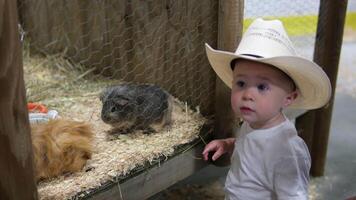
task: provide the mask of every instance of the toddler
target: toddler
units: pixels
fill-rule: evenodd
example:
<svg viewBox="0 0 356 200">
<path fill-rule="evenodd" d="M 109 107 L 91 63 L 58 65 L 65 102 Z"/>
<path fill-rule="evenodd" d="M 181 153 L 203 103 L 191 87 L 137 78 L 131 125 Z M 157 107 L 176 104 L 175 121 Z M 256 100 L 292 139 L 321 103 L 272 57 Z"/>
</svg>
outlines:
<svg viewBox="0 0 356 200">
<path fill-rule="evenodd" d="M 231 167 L 226 178 L 225 189 L 225 199 L 240 199 L 244 200 L 255 199 L 265 200 L 270 199 L 291 199 L 299 200 L 308 199 L 308 186 L 311 161 L 308 149 L 303 140 L 298 136 L 294 124 L 289 121 L 283 113 L 284 109 L 288 107 L 294 108 L 313 109 L 323 106 L 327 103 L 331 95 L 331 86 L 328 77 L 318 65 L 302 57 L 298 56 L 280 20 L 264 20 L 259 18 L 252 23 L 243 36 L 235 53 L 215 50 L 206 44 L 207 55 L 211 65 L 217 74 L 231 89 L 231 105 L 235 115 L 244 121 L 240 129 L 238 138 L 230 138 L 218 140 L 214 140 L 207 144 L 203 152 L 204 160 L 208 160 L 208 155 L 211 151 L 213 162 L 225 153 L 231 154 Z"/>
</svg>

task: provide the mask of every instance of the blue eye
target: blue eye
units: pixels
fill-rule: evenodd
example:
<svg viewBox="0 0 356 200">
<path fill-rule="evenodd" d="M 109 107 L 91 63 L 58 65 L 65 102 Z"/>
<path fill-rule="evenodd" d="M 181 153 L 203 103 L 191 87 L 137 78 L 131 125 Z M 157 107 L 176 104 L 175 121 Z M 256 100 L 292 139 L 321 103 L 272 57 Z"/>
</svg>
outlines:
<svg viewBox="0 0 356 200">
<path fill-rule="evenodd" d="M 239 87 L 244 87 L 245 83 L 244 81 L 237 81 L 236 85 Z"/>
<path fill-rule="evenodd" d="M 269 89 L 267 84 L 259 84 L 257 87 L 259 91 L 265 91 Z"/>
</svg>

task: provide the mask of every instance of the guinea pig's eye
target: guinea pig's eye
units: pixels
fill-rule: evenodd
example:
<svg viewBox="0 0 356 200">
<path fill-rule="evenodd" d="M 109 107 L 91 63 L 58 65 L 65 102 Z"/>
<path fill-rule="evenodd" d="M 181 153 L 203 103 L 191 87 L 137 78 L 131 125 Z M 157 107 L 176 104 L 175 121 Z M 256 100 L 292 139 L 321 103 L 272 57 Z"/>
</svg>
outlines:
<svg viewBox="0 0 356 200">
<path fill-rule="evenodd" d="M 111 112 L 116 112 L 118 110 L 116 106 L 114 106 L 111 108 Z"/>
</svg>

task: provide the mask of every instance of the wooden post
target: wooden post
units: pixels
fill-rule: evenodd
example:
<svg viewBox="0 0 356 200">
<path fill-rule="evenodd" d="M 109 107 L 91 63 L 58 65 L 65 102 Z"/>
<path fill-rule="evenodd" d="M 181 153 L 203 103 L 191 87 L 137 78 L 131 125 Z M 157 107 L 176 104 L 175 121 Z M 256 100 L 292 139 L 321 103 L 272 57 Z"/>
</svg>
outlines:
<svg viewBox="0 0 356 200">
<path fill-rule="evenodd" d="M 37 191 L 35 182 L 33 176 L 32 149 L 26 102 L 22 63 L 22 53 L 20 45 L 18 27 L 17 10 L 16 1 L 10 0 L 0 0 L 0 89 L 1 93 L 0 98 L 0 199 L 37 199 Z"/>
<path fill-rule="evenodd" d="M 311 153 L 312 147 L 312 143 L 314 131 L 315 113 L 316 112 L 310 111 L 296 118 L 296 128 L 298 131 L 299 136 L 303 139 L 308 147 L 308 148 Z"/>
<path fill-rule="evenodd" d="M 342 43 L 343 34 L 347 5 L 347 0 L 321 0 L 320 4 L 317 33 L 314 54 L 314 61 L 323 68 L 327 75 L 329 76 L 333 90 L 331 99 L 327 105 L 317 110 L 313 111 L 315 113 L 314 130 L 314 135 L 313 135 L 311 152 L 312 160 L 311 174 L 314 176 L 322 176 L 324 172 L 328 142 L 334 97 L 335 91 L 339 60 Z"/>
<path fill-rule="evenodd" d="M 224 50 L 234 52 L 236 49 L 241 38 L 243 25 L 243 0 L 219 0 L 218 27 L 218 50 Z M 215 138 L 222 138 L 233 137 L 234 127 L 234 115 L 231 106 L 230 99 L 231 89 L 225 85 L 218 76 L 216 80 L 215 97 L 215 117 L 216 115 L 215 123 L 215 127 L 214 134 Z M 230 157 L 223 156 L 214 164 L 219 165 L 225 165 L 229 164 Z"/>
</svg>

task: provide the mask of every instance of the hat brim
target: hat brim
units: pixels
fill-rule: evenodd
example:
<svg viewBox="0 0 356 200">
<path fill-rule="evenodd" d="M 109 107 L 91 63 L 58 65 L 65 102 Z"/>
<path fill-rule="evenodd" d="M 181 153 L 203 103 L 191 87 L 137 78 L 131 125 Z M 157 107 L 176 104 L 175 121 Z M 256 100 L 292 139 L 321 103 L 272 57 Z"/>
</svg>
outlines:
<svg viewBox="0 0 356 200">
<path fill-rule="evenodd" d="M 267 58 L 257 58 L 252 56 L 235 54 L 227 51 L 215 50 L 205 43 L 208 60 L 216 73 L 223 81 L 227 86 L 232 87 L 233 75 L 230 63 L 235 59 L 240 58 L 272 65 L 281 70 L 291 77 L 297 86 L 299 93 L 297 98 L 290 106 L 290 108 L 311 109 L 322 107 L 329 101 L 331 94 L 331 87 L 329 79 L 323 70 L 315 63 L 304 58 L 296 56 L 282 56 Z"/>
</svg>

